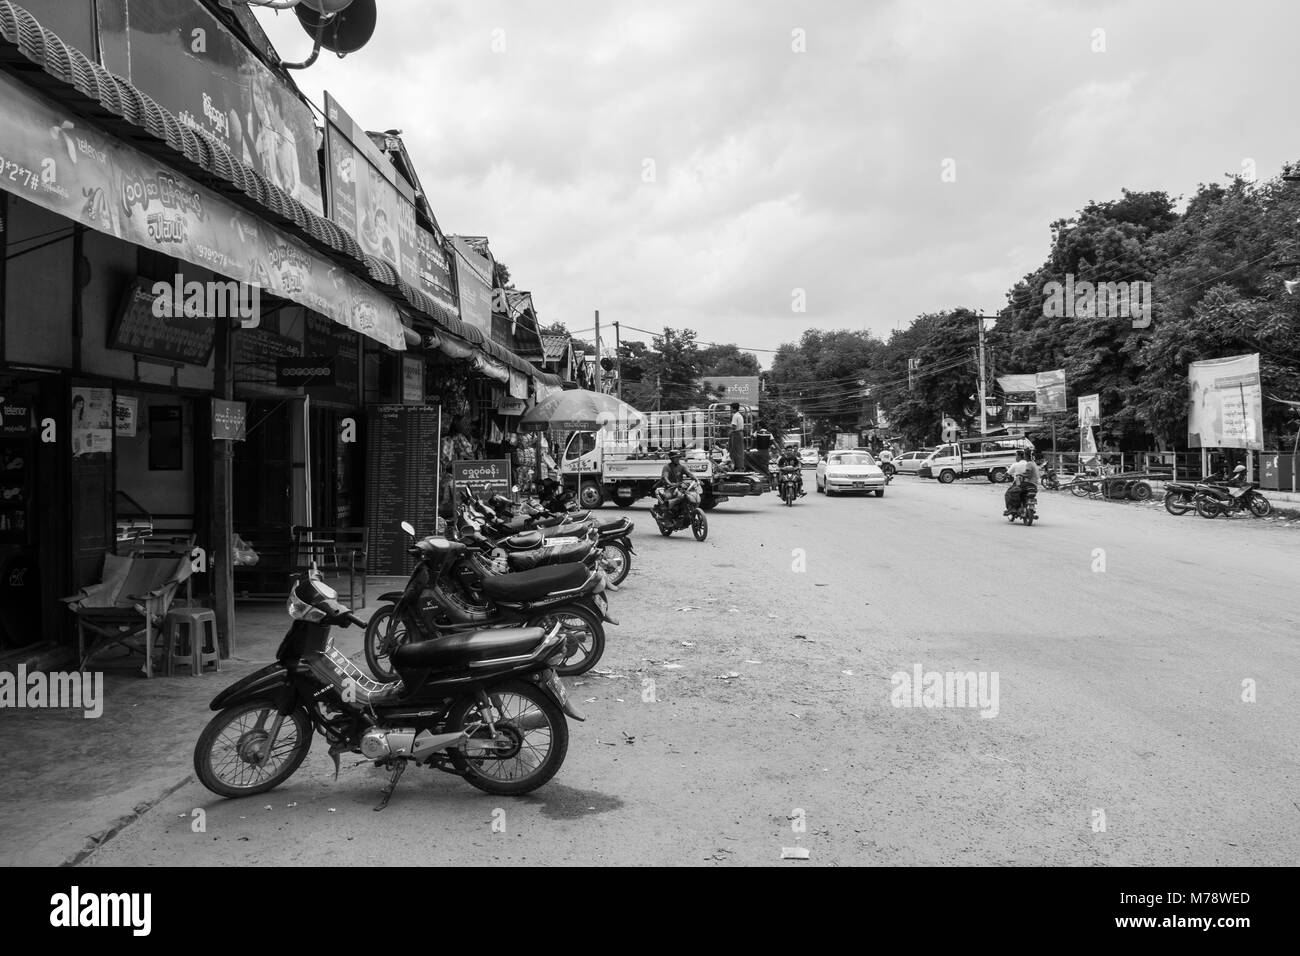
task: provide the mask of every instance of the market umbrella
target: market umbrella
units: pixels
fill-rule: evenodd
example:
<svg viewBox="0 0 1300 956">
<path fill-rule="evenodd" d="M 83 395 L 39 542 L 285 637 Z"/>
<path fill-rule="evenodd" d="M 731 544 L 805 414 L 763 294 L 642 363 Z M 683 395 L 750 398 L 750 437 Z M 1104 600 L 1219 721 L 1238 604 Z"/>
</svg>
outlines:
<svg viewBox="0 0 1300 956">
<path fill-rule="evenodd" d="M 605 425 L 613 424 L 625 428 L 640 424 L 643 420 L 642 414 L 630 405 L 611 395 L 580 389 L 571 389 L 555 393 L 540 401 L 523 415 L 520 422 L 520 429 L 525 431 L 564 430 L 593 430 Z"/>
</svg>

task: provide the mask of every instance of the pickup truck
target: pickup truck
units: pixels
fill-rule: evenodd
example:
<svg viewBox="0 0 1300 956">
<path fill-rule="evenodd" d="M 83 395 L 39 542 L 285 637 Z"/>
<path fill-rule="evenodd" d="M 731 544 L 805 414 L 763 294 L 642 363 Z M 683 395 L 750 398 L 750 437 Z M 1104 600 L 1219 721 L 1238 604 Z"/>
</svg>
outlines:
<svg viewBox="0 0 1300 956">
<path fill-rule="evenodd" d="M 559 477 L 565 488 L 573 493 L 583 508 L 593 509 L 610 500 L 625 507 L 651 494 L 669 460 L 666 454 L 640 452 L 634 442 L 616 440 L 602 429 L 598 431 L 574 431 L 567 441 L 558 464 Z M 702 488 L 701 508 L 710 510 L 731 497 L 760 495 L 772 489 L 770 475 L 744 471 L 722 471 L 700 448 L 683 451 L 683 461 L 689 471 L 700 481 Z"/>
<path fill-rule="evenodd" d="M 917 473 L 920 478 L 935 478 L 942 483 L 950 483 L 959 478 L 982 476 L 991 482 L 1005 481 L 1010 467 L 1015 463 L 1017 450 L 1034 451 L 1034 445 L 1028 439 L 997 436 L 983 436 L 975 438 L 962 439 L 939 446 L 922 461 Z"/>
</svg>

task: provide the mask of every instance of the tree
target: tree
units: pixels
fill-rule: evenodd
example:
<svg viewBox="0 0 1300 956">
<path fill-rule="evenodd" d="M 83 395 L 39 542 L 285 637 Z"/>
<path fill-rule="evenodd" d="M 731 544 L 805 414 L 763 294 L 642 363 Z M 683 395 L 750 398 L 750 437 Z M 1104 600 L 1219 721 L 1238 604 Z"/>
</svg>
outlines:
<svg viewBox="0 0 1300 956">
<path fill-rule="evenodd" d="M 871 370 L 878 364 L 883 343 L 865 331 L 808 329 L 798 342 L 780 345 L 767 378 L 767 395 L 773 401 L 786 402 L 812 423 L 814 435 L 822 436 L 838 431 L 857 431 L 865 412 L 870 415 L 866 391 L 870 385 Z"/>
</svg>

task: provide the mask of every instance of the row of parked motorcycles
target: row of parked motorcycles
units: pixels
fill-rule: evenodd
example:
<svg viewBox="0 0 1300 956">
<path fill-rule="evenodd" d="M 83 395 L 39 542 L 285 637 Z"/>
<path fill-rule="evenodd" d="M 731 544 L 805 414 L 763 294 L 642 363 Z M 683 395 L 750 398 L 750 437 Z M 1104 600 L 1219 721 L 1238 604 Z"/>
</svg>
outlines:
<svg viewBox="0 0 1300 956">
<path fill-rule="evenodd" d="M 1165 487 L 1164 507 L 1171 515 L 1182 516 L 1193 510 L 1203 518 L 1212 519 L 1222 516 L 1227 517 L 1237 513 L 1245 513 L 1263 518 L 1272 512 L 1272 505 L 1268 498 L 1249 485 L 1233 485 L 1227 475 L 1219 472 L 1195 482 L 1169 482 Z"/>
<path fill-rule="evenodd" d="M 385 808 L 403 772 L 412 764 L 456 774 L 480 790 L 499 795 L 523 795 L 545 784 L 561 767 L 568 748 L 568 719 L 584 720 L 559 677 L 588 672 L 604 654 L 606 625 L 619 623 L 609 612 L 608 592 L 616 590 L 631 569 L 633 524 L 625 518 L 602 521 L 555 495 L 529 506 L 498 495 L 484 500 L 461 487 L 455 515 L 443 534 L 420 535 L 404 521 L 414 567 L 404 589 L 380 595 L 382 605 L 367 623 L 354 615 L 314 569 L 295 576 L 286 604 L 291 623 L 272 663 L 225 689 L 209 705 L 217 713 L 200 736 L 193 755 L 196 774 L 206 788 L 226 798 L 261 794 L 287 781 L 304 761 L 315 733 L 326 738 L 337 778 L 340 758 L 349 753 L 390 773 L 377 810 Z M 361 626 L 368 674 L 333 645 L 332 627 Z"/>
</svg>

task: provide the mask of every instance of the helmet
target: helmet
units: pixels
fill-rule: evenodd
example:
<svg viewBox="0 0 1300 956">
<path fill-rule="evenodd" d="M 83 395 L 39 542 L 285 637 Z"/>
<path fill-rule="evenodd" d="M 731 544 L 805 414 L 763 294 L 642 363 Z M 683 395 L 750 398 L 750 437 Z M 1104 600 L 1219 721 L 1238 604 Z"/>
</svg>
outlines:
<svg viewBox="0 0 1300 956">
<path fill-rule="evenodd" d="M 669 452 L 669 457 L 670 461 L 680 461 L 682 457 L 681 451 L 677 450 L 673 450 Z"/>
<path fill-rule="evenodd" d="M 1245 464 L 1237 464 L 1233 470 L 1233 474 L 1243 473 L 1247 470 Z"/>
</svg>

